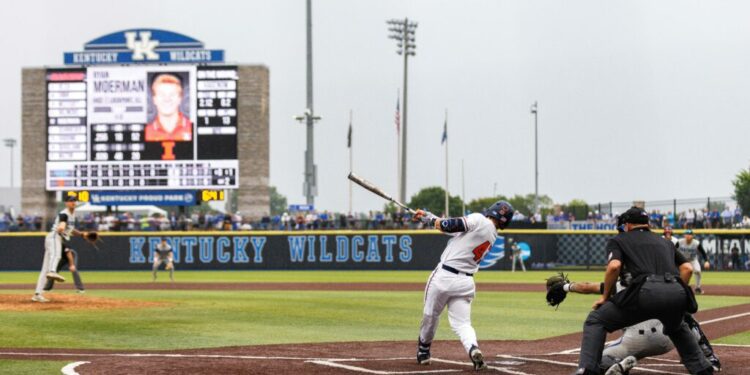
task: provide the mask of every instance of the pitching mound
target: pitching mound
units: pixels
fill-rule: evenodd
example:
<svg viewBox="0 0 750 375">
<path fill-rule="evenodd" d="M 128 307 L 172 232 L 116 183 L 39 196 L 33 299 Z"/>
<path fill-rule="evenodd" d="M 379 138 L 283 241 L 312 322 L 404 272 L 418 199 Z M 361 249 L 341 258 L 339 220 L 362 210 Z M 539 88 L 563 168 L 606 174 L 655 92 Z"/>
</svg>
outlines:
<svg viewBox="0 0 750 375">
<path fill-rule="evenodd" d="M 31 302 L 32 293 L 27 294 L 0 294 L 0 311 L 61 311 L 84 310 L 102 310 L 132 308 L 156 307 L 168 305 L 165 303 L 151 302 L 95 297 L 84 294 L 47 294 L 46 296 L 50 301 L 45 303 Z"/>
</svg>

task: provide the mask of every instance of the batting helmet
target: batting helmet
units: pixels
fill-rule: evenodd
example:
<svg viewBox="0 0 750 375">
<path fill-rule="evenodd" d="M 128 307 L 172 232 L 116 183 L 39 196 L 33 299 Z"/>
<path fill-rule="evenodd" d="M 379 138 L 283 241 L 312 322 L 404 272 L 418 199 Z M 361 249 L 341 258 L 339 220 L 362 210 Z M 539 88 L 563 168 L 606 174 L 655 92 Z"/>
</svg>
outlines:
<svg viewBox="0 0 750 375">
<path fill-rule="evenodd" d="M 501 200 L 495 203 L 491 206 L 485 210 L 485 216 L 494 218 L 498 221 L 500 230 L 506 228 L 510 223 L 513 217 L 514 213 L 514 209 L 511 204 L 506 201 Z"/>
</svg>

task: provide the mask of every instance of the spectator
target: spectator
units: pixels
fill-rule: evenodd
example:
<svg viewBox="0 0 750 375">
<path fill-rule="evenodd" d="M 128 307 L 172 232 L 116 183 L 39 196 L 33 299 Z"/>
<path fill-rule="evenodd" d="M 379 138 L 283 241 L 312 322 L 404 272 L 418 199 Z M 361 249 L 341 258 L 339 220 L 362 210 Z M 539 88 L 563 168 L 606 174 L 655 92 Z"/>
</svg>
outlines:
<svg viewBox="0 0 750 375">
<path fill-rule="evenodd" d="M 723 228 L 727 228 L 731 227 L 732 222 L 733 212 L 729 210 L 727 206 L 721 214 L 722 224 Z"/>
<path fill-rule="evenodd" d="M 284 212 L 281 217 L 281 226 L 282 230 L 291 230 L 291 226 L 290 223 L 291 219 L 288 213 L 289 212 Z"/>
</svg>

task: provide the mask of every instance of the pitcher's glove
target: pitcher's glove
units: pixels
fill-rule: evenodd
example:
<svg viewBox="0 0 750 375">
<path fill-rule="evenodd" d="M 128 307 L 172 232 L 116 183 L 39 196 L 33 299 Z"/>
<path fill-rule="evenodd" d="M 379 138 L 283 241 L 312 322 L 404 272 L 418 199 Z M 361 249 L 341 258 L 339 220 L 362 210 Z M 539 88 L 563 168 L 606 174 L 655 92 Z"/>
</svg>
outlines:
<svg viewBox="0 0 750 375">
<path fill-rule="evenodd" d="M 101 240 L 100 239 L 98 232 L 94 231 L 90 231 L 92 232 L 83 232 L 82 235 L 83 239 L 89 243 L 93 246 L 98 249 L 97 245 L 97 241 Z"/>
<path fill-rule="evenodd" d="M 570 283 L 570 281 L 564 273 L 561 272 L 547 279 L 546 280 L 546 285 L 547 291 L 546 298 L 548 305 L 557 307 L 566 299 L 567 293 L 564 289 L 564 285 Z"/>
</svg>

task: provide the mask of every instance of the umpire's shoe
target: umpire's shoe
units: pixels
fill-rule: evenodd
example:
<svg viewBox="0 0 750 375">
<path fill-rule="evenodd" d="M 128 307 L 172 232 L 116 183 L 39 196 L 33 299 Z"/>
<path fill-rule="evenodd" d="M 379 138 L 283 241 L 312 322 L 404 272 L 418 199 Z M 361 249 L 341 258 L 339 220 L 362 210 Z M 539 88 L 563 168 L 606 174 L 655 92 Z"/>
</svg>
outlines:
<svg viewBox="0 0 750 375">
<path fill-rule="evenodd" d="M 637 364 L 637 359 L 633 356 L 629 356 L 610 367 L 604 375 L 623 375 L 628 374 L 631 369 Z"/>
<path fill-rule="evenodd" d="M 470 357 L 473 363 L 474 369 L 476 371 L 485 370 L 488 368 L 483 359 L 483 355 L 477 346 L 472 346 L 469 352 Z"/>
<path fill-rule="evenodd" d="M 46 278 L 48 279 L 55 280 L 59 282 L 64 282 L 65 280 L 65 278 L 56 272 L 49 272 L 46 274 Z"/>
<path fill-rule="evenodd" d="M 421 342 L 421 339 L 419 339 L 418 342 L 417 363 L 420 365 L 429 365 L 431 362 L 430 345 L 425 344 Z"/>
</svg>

